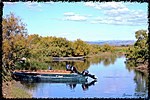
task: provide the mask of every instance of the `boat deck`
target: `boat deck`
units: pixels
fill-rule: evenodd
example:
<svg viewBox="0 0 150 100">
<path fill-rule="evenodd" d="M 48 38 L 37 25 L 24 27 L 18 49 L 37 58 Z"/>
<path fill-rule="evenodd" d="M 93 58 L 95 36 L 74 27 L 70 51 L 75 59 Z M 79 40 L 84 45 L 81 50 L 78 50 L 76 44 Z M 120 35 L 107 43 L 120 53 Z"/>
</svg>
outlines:
<svg viewBox="0 0 150 100">
<path fill-rule="evenodd" d="M 13 72 L 22 72 L 29 73 L 42 74 L 70 74 L 71 72 L 72 71 L 60 70 L 38 70 L 34 71 L 30 70 L 16 70 Z"/>
</svg>

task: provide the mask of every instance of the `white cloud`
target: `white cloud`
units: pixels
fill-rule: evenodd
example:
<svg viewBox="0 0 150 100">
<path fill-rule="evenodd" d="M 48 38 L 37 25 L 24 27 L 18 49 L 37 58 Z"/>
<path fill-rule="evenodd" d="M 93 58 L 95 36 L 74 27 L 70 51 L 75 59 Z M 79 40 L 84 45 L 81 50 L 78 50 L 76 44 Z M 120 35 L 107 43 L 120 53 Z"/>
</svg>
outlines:
<svg viewBox="0 0 150 100">
<path fill-rule="evenodd" d="M 83 4 L 86 4 L 84 5 L 91 7 L 95 7 L 95 3 L 91 2 L 87 2 Z"/>
<path fill-rule="evenodd" d="M 30 2 L 25 2 L 26 6 L 31 9 L 35 9 L 43 7 L 41 5 L 41 3 L 35 2 L 28 1 Z M 45 4 L 50 4 L 50 5 L 55 3 L 52 1 L 50 2 L 42 2 Z"/>
<path fill-rule="evenodd" d="M 36 8 L 40 8 L 43 7 L 39 4 L 41 3 L 34 2 L 27 2 L 25 3 L 27 7 L 32 9 Z"/>
<path fill-rule="evenodd" d="M 98 23 L 103 24 L 108 24 L 123 25 L 135 25 L 140 26 L 138 25 L 143 25 L 147 24 L 148 18 L 147 20 L 147 15 L 143 12 L 145 11 L 139 10 L 129 10 L 131 9 L 127 8 L 127 5 L 126 5 L 121 2 L 113 2 L 99 3 L 88 2 L 84 3 L 86 5 L 84 6 L 93 7 L 94 9 L 103 10 L 103 13 L 101 13 L 105 16 L 102 18 L 97 18 L 99 19 L 95 18 L 92 22 L 91 20 L 91 23 L 96 24 Z"/>
<path fill-rule="evenodd" d="M 82 16 L 78 14 L 76 14 L 72 12 L 66 12 L 65 14 L 64 12 L 65 18 L 64 20 L 77 21 L 86 21 L 87 19 L 87 17 L 86 16 Z"/>
<path fill-rule="evenodd" d="M 69 16 L 65 18 L 66 20 L 79 21 L 86 21 L 88 19 L 84 16 L 76 15 L 72 16 Z"/>
<path fill-rule="evenodd" d="M 104 14 L 108 16 L 121 16 L 125 14 L 129 14 L 130 10 L 127 8 L 124 8 L 120 9 L 113 9 L 105 11 Z"/>
<path fill-rule="evenodd" d="M 18 2 L 3 2 L 5 6 L 6 5 L 13 5 L 17 3 Z"/>
<path fill-rule="evenodd" d="M 94 21 L 91 21 L 91 23 L 95 24 L 99 24 L 97 23 L 102 24 L 106 24 L 121 25 L 131 25 L 132 26 L 133 25 L 138 26 L 147 24 L 146 23 L 146 17 L 144 18 L 132 16 L 119 16 L 115 17 L 113 16 L 111 17 L 97 18 L 96 17 Z"/>
<path fill-rule="evenodd" d="M 67 12 L 63 14 L 66 16 L 72 16 L 76 15 L 72 12 Z"/>
<path fill-rule="evenodd" d="M 112 9 L 123 9 L 125 6 L 120 2 L 112 2 L 98 3 L 91 2 L 87 2 L 83 4 L 86 6 L 93 7 L 97 9 L 109 10 Z"/>
<path fill-rule="evenodd" d="M 122 9 L 127 8 L 120 2 L 107 2 L 103 4 L 101 3 L 100 5 L 102 9 L 108 9 L 106 10 L 111 9 Z"/>
<path fill-rule="evenodd" d="M 48 2 L 43 2 L 46 4 L 54 4 L 54 2 L 52 1 Z"/>
</svg>

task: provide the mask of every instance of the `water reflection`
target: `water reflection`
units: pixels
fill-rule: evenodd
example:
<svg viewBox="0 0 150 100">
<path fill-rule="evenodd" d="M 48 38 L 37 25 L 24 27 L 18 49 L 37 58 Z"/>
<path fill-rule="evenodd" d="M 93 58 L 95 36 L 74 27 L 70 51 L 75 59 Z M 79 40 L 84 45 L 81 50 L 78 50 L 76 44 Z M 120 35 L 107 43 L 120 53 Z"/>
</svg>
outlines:
<svg viewBox="0 0 150 100">
<path fill-rule="evenodd" d="M 113 54 L 109 54 L 111 55 L 100 56 L 96 56 L 89 58 L 87 58 L 83 61 L 76 62 L 72 61 L 62 61 L 64 62 L 60 61 L 62 62 L 57 61 L 53 61 L 48 63 L 50 67 L 51 65 L 52 69 L 56 69 L 65 70 L 65 66 L 69 63 L 71 66 L 75 66 L 76 67 L 78 71 L 82 72 L 84 69 L 88 69 L 89 68 L 91 64 L 96 64 L 103 63 L 105 67 L 106 66 L 107 66 L 111 64 L 114 64 L 118 56 Z"/>
<path fill-rule="evenodd" d="M 90 82 L 82 83 L 82 85 L 81 86 L 84 91 L 88 90 L 90 86 L 94 85 L 92 86 L 94 86 L 97 81 L 98 80 L 94 80 Z M 75 83 L 71 83 L 66 85 L 69 86 L 72 91 L 73 88 L 74 90 L 77 84 Z"/>
<path fill-rule="evenodd" d="M 90 65 L 90 62 L 88 61 L 80 62 L 66 61 L 62 62 L 56 61 L 51 61 L 53 62 L 49 63 L 49 66 L 53 67 L 51 68 L 53 69 L 66 70 L 66 67 L 64 67 L 68 64 L 72 66 L 75 66 L 76 67 L 78 71 L 82 72 L 84 69 L 88 69 Z"/>
<path fill-rule="evenodd" d="M 134 67 L 137 66 L 136 62 L 133 60 L 129 61 L 126 61 L 124 62 L 126 66 L 126 67 L 129 71 L 134 70 Z"/>
<path fill-rule="evenodd" d="M 134 71 L 135 74 L 134 79 L 133 79 L 136 84 L 135 88 L 135 92 L 134 96 L 141 97 L 142 95 L 142 97 L 146 96 L 146 95 L 148 91 L 148 74 L 141 72 L 138 71 L 133 68 L 138 65 L 137 64 L 134 60 L 133 60 L 129 60 L 131 61 L 125 61 L 126 68 L 127 68 L 129 72 L 132 71 Z"/>
<path fill-rule="evenodd" d="M 61 82 L 63 83 L 59 82 L 41 82 L 43 81 L 36 83 L 38 82 L 21 81 L 19 82 L 24 85 L 26 89 L 32 90 L 36 90 L 39 86 L 38 85 L 46 83 L 53 84 L 57 83 L 66 84 L 66 86 L 69 86 L 71 90 L 76 88 L 77 84 L 81 85 L 81 86 L 84 91 L 88 90 L 90 86 L 94 86 L 97 81 L 98 80 L 94 80 L 90 82 L 77 83 L 79 82 L 69 82 L 65 83 Z"/>
<path fill-rule="evenodd" d="M 144 96 L 145 96 L 145 95 L 148 90 L 148 79 L 143 73 L 136 71 L 135 72 L 134 82 L 136 83 L 135 91 L 136 91 L 135 95 L 138 96 L 142 96 L 140 95 Z"/>
<path fill-rule="evenodd" d="M 93 57 L 90 59 L 87 60 L 89 61 L 93 64 L 103 63 L 106 67 L 107 66 L 111 64 L 114 64 L 118 56 L 113 54 L 109 54 L 111 55 L 99 56 Z"/>
<path fill-rule="evenodd" d="M 82 84 L 82 88 L 84 91 L 88 90 L 90 86 L 95 85 L 95 83 L 98 81 L 96 80 L 91 81 L 93 82 L 87 83 Z"/>
<path fill-rule="evenodd" d="M 75 88 L 77 84 L 73 83 L 69 84 L 65 84 L 68 86 L 69 86 L 71 90 Z"/>
</svg>

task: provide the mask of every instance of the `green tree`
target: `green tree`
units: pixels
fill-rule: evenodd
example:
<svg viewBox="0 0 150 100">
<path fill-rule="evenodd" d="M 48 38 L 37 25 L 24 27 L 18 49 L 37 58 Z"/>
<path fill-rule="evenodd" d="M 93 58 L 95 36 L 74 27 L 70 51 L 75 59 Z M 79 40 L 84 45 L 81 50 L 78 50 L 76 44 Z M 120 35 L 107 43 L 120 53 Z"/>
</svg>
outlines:
<svg viewBox="0 0 150 100">
<path fill-rule="evenodd" d="M 133 46 L 130 46 L 126 54 L 127 61 L 128 60 L 132 60 L 130 59 L 135 60 L 136 63 L 143 63 L 147 62 L 149 57 L 148 44 L 148 34 L 146 30 L 140 30 L 135 32 L 135 36 L 137 40 Z"/>
<path fill-rule="evenodd" d="M 18 58 L 20 58 L 24 56 L 29 53 L 28 49 L 26 49 L 27 44 L 26 43 L 27 29 L 24 27 L 26 26 L 21 20 L 19 17 L 14 17 L 16 16 L 12 13 L 10 13 L 10 14 L 3 18 L 2 23 L 3 26 L 2 31 L 3 29 L 2 37 L 3 35 L 2 48 L 3 52 L 2 53 L 2 73 L 4 80 L 10 79 L 10 77 L 4 77 L 10 75 L 10 71 L 13 70 L 13 69 Z"/>
<path fill-rule="evenodd" d="M 108 44 L 104 44 L 102 47 L 102 51 L 105 52 L 112 51 L 114 49 Z"/>
<path fill-rule="evenodd" d="M 89 54 L 89 45 L 85 42 L 79 39 L 77 39 L 77 40 L 73 42 L 73 56 L 87 56 L 85 55 Z"/>
<path fill-rule="evenodd" d="M 135 53 L 138 55 L 136 56 L 137 62 L 144 62 L 147 60 L 148 60 L 148 55 L 149 57 L 148 52 L 148 34 L 146 30 L 140 30 L 135 32 L 135 36 L 137 40 L 134 45 L 135 51 Z"/>
<path fill-rule="evenodd" d="M 89 45 L 90 54 L 94 55 L 92 54 L 98 54 L 101 50 L 101 46 L 97 44 L 91 44 L 93 45 Z"/>
</svg>

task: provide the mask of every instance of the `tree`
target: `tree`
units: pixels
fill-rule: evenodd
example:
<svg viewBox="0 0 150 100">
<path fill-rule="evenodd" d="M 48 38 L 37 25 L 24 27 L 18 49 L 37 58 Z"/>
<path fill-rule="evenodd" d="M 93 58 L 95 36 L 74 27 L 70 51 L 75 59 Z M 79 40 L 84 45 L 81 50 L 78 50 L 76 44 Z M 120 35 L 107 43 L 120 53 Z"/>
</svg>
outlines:
<svg viewBox="0 0 150 100">
<path fill-rule="evenodd" d="M 137 55 L 136 58 L 138 62 L 146 62 L 144 61 L 148 60 L 149 55 L 148 54 L 148 34 L 146 30 L 140 30 L 135 32 L 135 36 L 137 40 L 134 45 L 134 48 L 137 50 L 135 50 Z"/>
<path fill-rule="evenodd" d="M 89 54 L 89 45 L 83 41 L 79 39 L 77 39 L 77 40 L 73 42 L 73 56 L 87 56 L 85 55 Z"/>
<path fill-rule="evenodd" d="M 131 60 L 135 60 L 136 63 L 144 63 L 148 60 L 149 56 L 148 45 L 148 34 L 146 30 L 140 30 L 135 32 L 135 36 L 137 40 L 133 46 L 129 47 L 129 48 L 126 54 L 126 58 L 130 60 L 133 59 Z"/>
<path fill-rule="evenodd" d="M 10 13 L 10 14 L 3 18 L 2 23 L 3 26 L 2 31 L 3 29 L 2 37 L 3 35 L 2 48 L 3 52 L 2 53 L 2 66 L 3 70 L 2 75 L 4 76 L 9 74 L 10 76 L 10 71 L 13 70 L 13 69 L 15 65 L 15 61 L 16 63 L 17 59 L 23 57 L 26 53 L 27 55 L 28 50 L 26 48 L 27 44 L 26 43 L 27 29 L 24 27 L 26 26 L 22 21 L 21 23 L 21 19 L 18 17 L 14 17 L 16 16 L 12 13 Z"/>
<path fill-rule="evenodd" d="M 97 53 L 101 51 L 101 46 L 97 44 L 93 44 L 89 46 L 90 52 L 90 54 L 94 55 L 92 54 L 99 54 Z"/>
<path fill-rule="evenodd" d="M 102 47 L 102 51 L 105 52 L 112 51 L 112 47 L 108 44 L 104 44 Z"/>
</svg>

